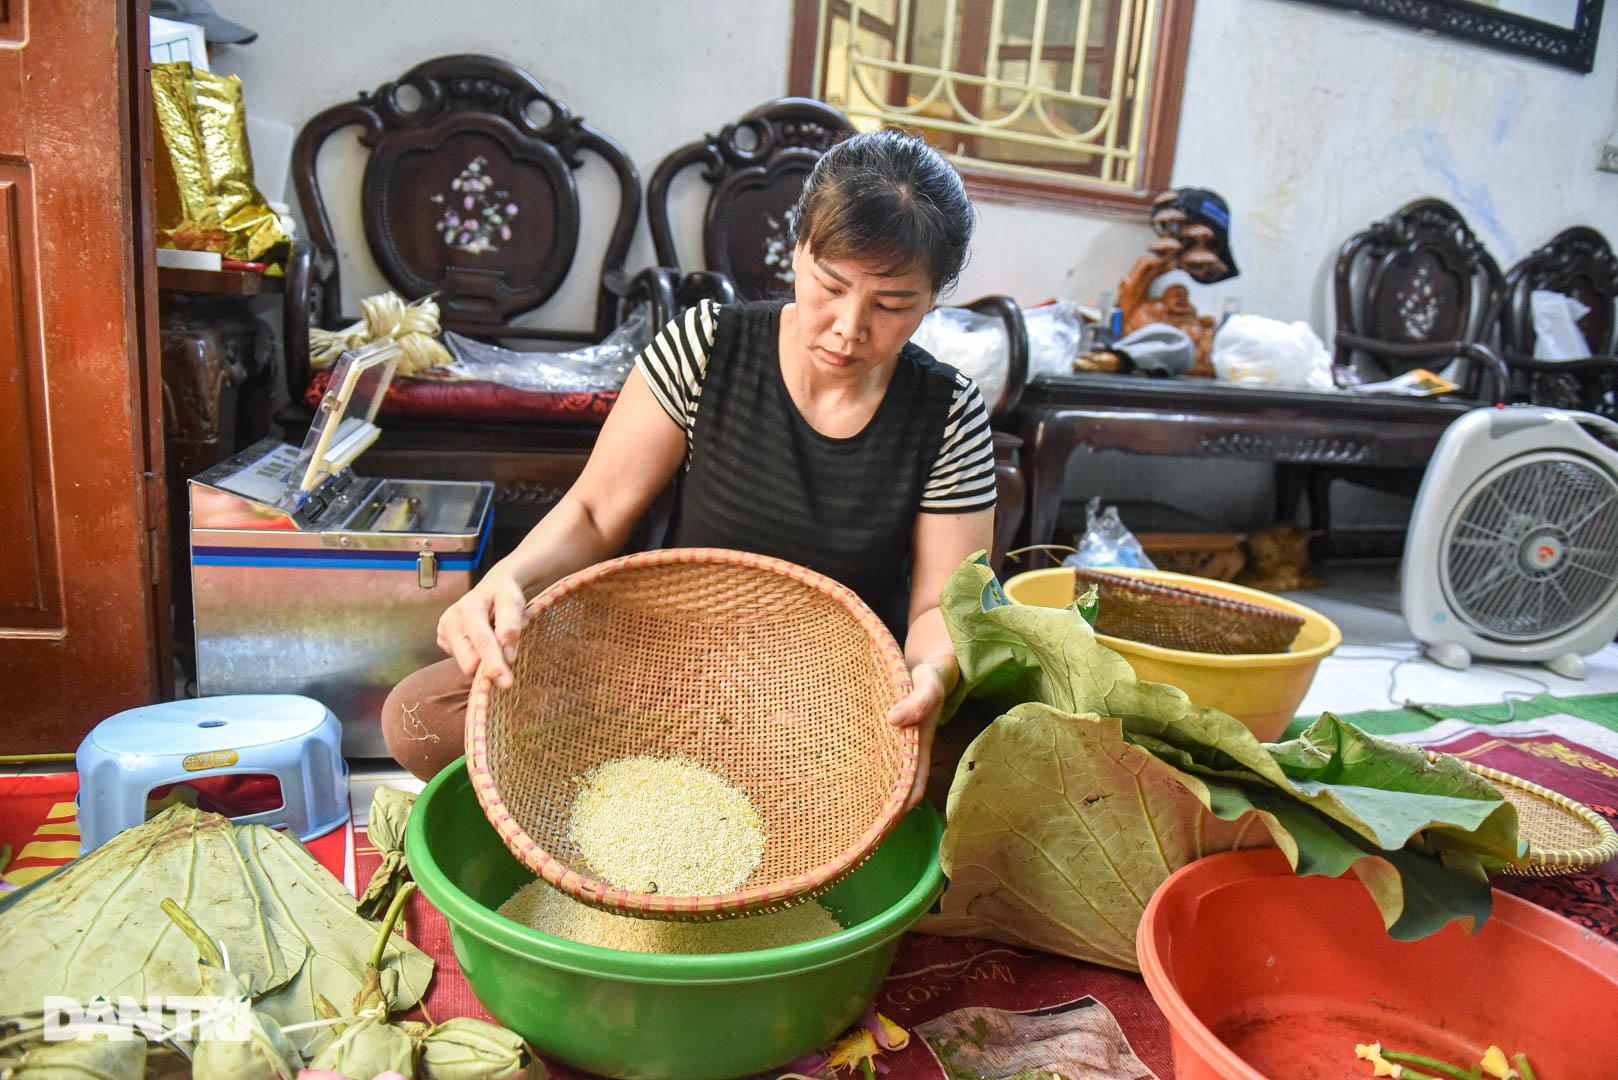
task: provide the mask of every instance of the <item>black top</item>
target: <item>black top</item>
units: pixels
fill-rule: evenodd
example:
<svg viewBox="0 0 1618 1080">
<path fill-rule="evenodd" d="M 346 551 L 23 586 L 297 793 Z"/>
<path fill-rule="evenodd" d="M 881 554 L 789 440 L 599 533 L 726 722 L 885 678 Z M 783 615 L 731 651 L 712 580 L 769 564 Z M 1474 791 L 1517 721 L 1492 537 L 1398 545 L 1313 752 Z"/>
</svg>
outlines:
<svg viewBox="0 0 1618 1080">
<path fill-rule="evenodd" d="M 968 378 L 907 343 L 883 400 L 863 430 L 847 439 L 819 434 L 800 414 L 781 375 L 778 349 L 779 301 L 718 308 L 705 364 L 691 362 L 703 347 L 701 315 L 686 320 L 684 340 L 672 344 L 665 333 L 641 358 L 640 367 L 665 409 L 689 431 L 689 453 L 670 536 L 672 546 L 722 546 L 776 557 L 806 566 L 849 586 L 877 612 L 901 641 L 908 626 L 910 546 L 918 512 L 967 512 L 994 506 L 992 442 L 981 397 Z M 683 372 L 687 387 L 670 386 Z"/>
</svg>

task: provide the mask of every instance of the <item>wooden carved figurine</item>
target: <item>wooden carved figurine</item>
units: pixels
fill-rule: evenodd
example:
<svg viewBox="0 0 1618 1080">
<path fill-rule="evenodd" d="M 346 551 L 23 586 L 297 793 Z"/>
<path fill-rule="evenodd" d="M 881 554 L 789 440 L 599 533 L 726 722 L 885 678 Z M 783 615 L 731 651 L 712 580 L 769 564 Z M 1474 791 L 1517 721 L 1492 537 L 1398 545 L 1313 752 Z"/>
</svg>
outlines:
<svg viewBox="0 0 1618 1080">
<path fill-rule="evenodd" d="M 1149 254 L 1139 257 L 1119 285 L 1118 303 L 1122 313 L 1122 332 L 1126 334 L 1154 322 L 1176 326 L 1190 337 L 1194 346 L 1194 362 L 1189 374 L 1212 376 L 1211 349 L 1216 326 L 1213 317 L 1200 315 L 1190 300 L 1187 288 L 1178 282 L 1170 284 L 1157 296 L 1151 296 L 1152 284 L 1171 271 L 1180 270 L 1199 283 L 1211 284 L 1237 275 L 1228 244 L 1229 213 L 1221 196 L 1202 189 L 1182 189 L 1163 193 L 1155 202 L 1150 221 L 1157 235 L 1149 246 Z"/>
</svg>

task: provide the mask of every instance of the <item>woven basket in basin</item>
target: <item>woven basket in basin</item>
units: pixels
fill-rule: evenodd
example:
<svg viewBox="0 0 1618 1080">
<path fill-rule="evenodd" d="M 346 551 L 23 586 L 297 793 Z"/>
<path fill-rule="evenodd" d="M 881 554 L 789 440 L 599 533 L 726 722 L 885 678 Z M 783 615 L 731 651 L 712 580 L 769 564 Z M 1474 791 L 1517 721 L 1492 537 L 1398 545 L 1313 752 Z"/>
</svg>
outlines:
<svg viewBox="0 0 1618 1080">
<path fill-rule="evenodd" d="M 710 919 L 758 912 L 812 899 L 856 867 L 896 825 L 917 771 L 918 733 L 888 724 L 885 714 L 912 686 L 902 652 L 879 618 L 850 590 L 822 575 L 785 561 L 718 549 L 669 549 L 606 561 L 563 579 L 532 600 L 514 664 L 515 687 L 502 691 L 480 673 L 469 698 L 466 730 L 469 776 L 487 816 L 520 862 L 577 900 L 623 914 L 666 919 Z M 680 896 L 630 891 L 595 878 L 568 837 L 568 817 L 582 777 L 602 763 L 635 756 L 684 759 L 711 768 L 745 793 L 762 818 L 766 842 L 760 865 L 737 891 L 720 895 Z"/>
<path fill-rule="evenodd" d="M 1291 612 L 1234 599 L 1188 587 L 1140 579 L 1089 568 L 1075 568 L 1075 588 L 1081 593 L 1089 583 L 1097 585 L 1099 592 L 1095 630 L 1109 636 L 1165 648 L 1211 654 L 1257 654 L 1286 652 L 1306 620 Z"/>
</svg>

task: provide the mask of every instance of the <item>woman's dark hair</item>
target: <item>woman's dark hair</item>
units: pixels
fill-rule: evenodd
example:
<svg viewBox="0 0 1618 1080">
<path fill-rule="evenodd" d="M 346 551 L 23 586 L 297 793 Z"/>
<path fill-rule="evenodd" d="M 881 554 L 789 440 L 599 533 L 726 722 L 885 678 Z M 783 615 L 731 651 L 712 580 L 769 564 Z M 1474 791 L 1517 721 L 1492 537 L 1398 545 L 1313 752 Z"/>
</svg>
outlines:
<svg viewBox="0 0 1618 1080">
<path fill-rule="evenodd" d="M 804 242 L 816 257 L 878 267 L 882 273 L 900 274 L 918 266 L 927 270 L 936 290 L 942 293 L 955 282 L 965 264 L 975 213 L 958 173 L 940 153 L 919 138 L 892 130 L 856 134 L 827 150 L 806 179 L 795 217 L 793 243 Z"/>
</svg>

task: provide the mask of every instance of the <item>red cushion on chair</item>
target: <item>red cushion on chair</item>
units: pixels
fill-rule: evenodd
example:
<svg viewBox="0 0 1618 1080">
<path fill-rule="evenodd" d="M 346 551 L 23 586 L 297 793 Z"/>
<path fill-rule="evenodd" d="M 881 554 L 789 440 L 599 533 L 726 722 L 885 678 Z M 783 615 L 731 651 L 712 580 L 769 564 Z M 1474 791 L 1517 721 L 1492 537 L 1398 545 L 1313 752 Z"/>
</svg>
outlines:
<svg viewBox="0 0 1618 1080">
<path fill-rule="evenodd" d="M 526 390 L 486 381 L 447 380 L 399 376 L 390 383 L 378 414 L 382 416 L 447 419 L 573 422 L 600 425 L 618 396 L 618 391 L 547 392 Z M 315 373 L 303 398 L 308 405 L 317 409 L 331 377 L 329 369 Z"/>
</svg>

